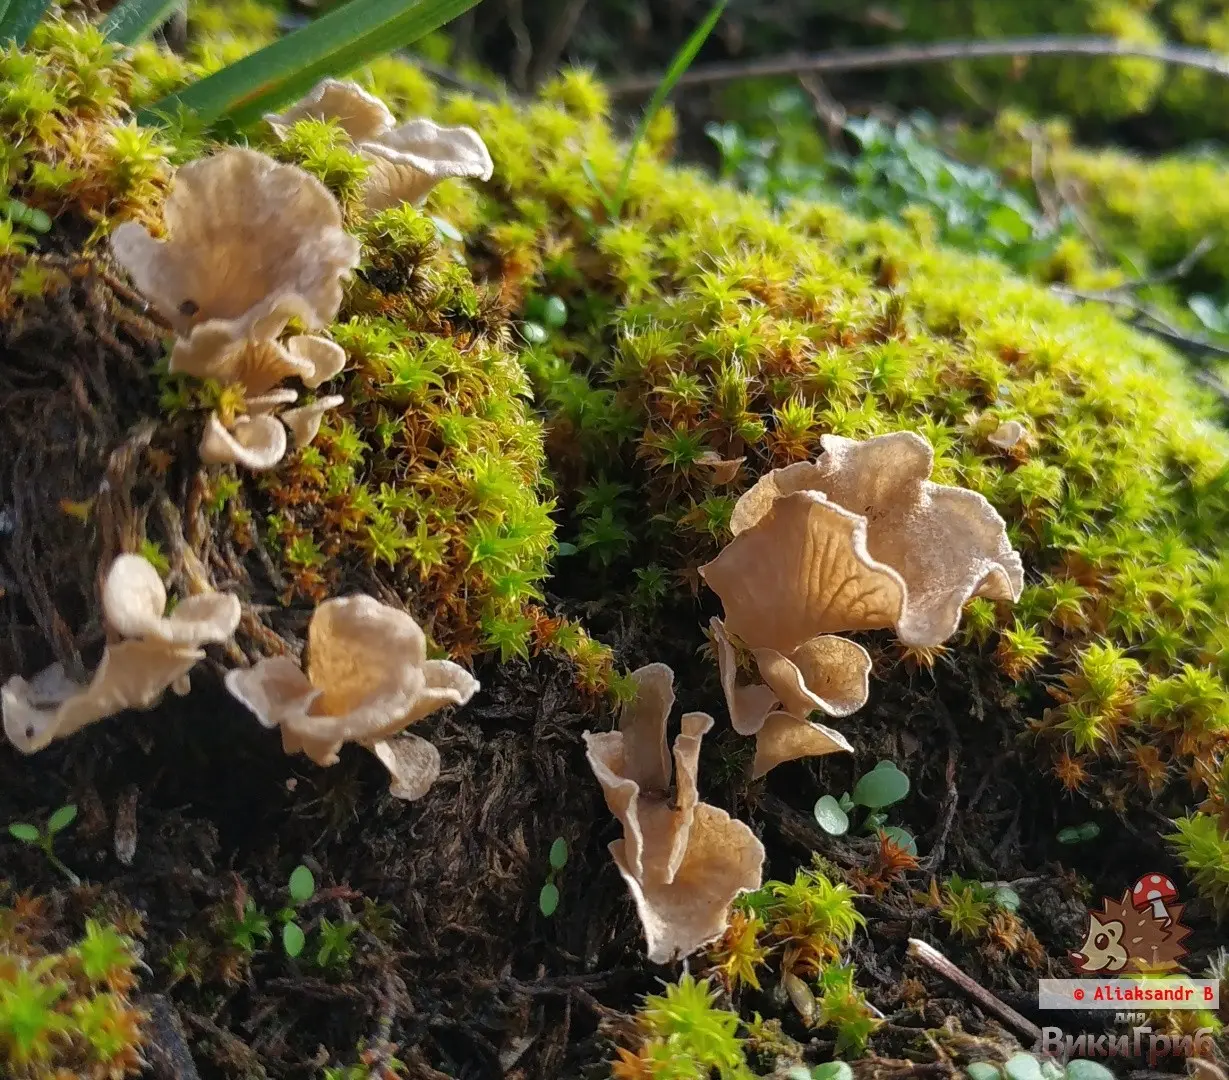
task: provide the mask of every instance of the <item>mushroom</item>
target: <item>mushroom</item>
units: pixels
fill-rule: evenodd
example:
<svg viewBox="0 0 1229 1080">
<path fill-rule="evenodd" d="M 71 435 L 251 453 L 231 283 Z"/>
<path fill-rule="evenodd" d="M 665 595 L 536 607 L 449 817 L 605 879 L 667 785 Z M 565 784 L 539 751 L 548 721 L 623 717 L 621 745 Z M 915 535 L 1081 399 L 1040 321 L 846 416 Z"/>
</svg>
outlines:
<svg viewBox="0 0 1229 1080">
<path fill-rule="evenodd" d="M 179 168 L 163 210 L 168 238 L 158 241 L 137 222 L 119 224 L 109 239 L 113 255 L 180 337 L 188 339 L 179 363 L 202 365 L 209 350 L 221 351 L 228 343 L 239 343 L 272 322 L 294 316 L 309 330 L 319 329 L 333 320 L 342 300 L 342 280 L 359 264 L 360 242 L 344 230 L 339 203 L 322 183 L 303 170 L 246 148 L 228 148 Z"/>
<path fill-rule="evenodd" d="M 263 117 L 280 139 L 284 139 L 287 129 L 298 120 L 310 119 L 335 121 L 355 143 L 378 138 L 395 124 L 395 118 L 385 103 L 353 82 L 326 78 L 318 83 L 306 97 L 279 114 L 267 114 Z"/>
<path fill-rule="evenodd" d="M 396 127 L 387 106 L 355 83 L 327 79 L 318 84 L 305 98 L 282 114 L 265 116 L 279 138 L 284 138 L 287 125 L 305 117 L 338 121 L 370 168 L 363 192 L 363 205 L 374 212 L 405 203 L 420 205 L 435 185 L 446 178 L 473 178 L 487 181 L 495 169 L 487 147 L 477 132 L 467 126 L 441 126 L 426 118 L 413 119 Z"/>
<path fill-rule="evenodd" d="M 279 727 L 286 753 L 302 752 L 319 766 L 334 765 L 344 742 L 356 742 L 372 752 L 390 772 L 390 791 L 395 797 L 410 800 L 423 796 L 438 777 L 441 762 L 435 746 L 404 729 L 447 705 L 465 705 L 480 685 L 463 667 L 447 660 L 426 660 L 426 635 L 408 614 L 361 594 L 328 600 L 318 606 L 309 625 L 307 672 L 289 657 L 265 658 L 250 668 L 233 670 L 226 675 L 226 688 L 267 727 Z"/>
<path fill-rule="evenodd" d="M 183 599 L 169 615 L 164 614 L 167 596 L 156 569 L 140 555 L 120 555 L 110 567 L 102 588 L 103 617 L 112 631 L 131 639 L 108 646 L 90 682 L 85 686 L 69 678 L 58 662 L 28 681 L 14 675 L 0 688 L 5 734 L 22 753 L 32 753 L 89 725 L 128 709 L 149 709 L 156 705 L 168 688 L 185 693 L 188 673 L 205 654 L 199 646 L 226 640 L 236 629 L 242 612 L 238 599 L 228 594 L 207 593 Z"/>
<path fill-rule="evenodd" d="M 236 339 L 229 324 L 221 321 L 203 324 L 188 337 L 178 339 L 173 346 L 168 365 L 170 372 L 187 374 L 200 379 L 214 379 L 225 384 L 241 384 L 248 395 L 261 396 L 289 377 L 297 377 L 309 388 L 315 388 L 339 374 L 346 364 L 346 352 L 332 340 L 315 335 L 304 334 L 291 336 L 283 342 L 277 341 L 292 317 L 305 310 L 297 298 L 288 298 L 283 304 L 253 323 L 246 336 Z"/>
<path fill-rule="evenodd" d="M 853 751 L 841 733 L 807 719 L 816 710 L 835 716 L 847 716 L 863 706 L 867 698 L 871 663 L 868 653 L 855 643 L 836 636 L 822 635 L 802 644 L 788 656 L 766 649 L 752 651 L 765 684 L 736 685 L 736 653 L 720 619 L 714 618 L 709 622 L 717 649 L 719 671 L 733 726 L 740 734 L 756 737 L 756 753 L 751 770 L 751 779 L 759 778 L 777 765 L 797 758 Z"/>
<path fill-rule="evenodd" d="M 711 469 L 712 482 L 717 485 L 725 485 L 733 482 L 745 460 L 745 456 L 731 459 L 723 459 L 714 451 L 709 450 L 704 452 L 696 459 L 696 463 L 707 467 Z"/>
<path fill-rule="evenodd" d="M 491 178 L 494 168 L 488 149 L 476 131 L 466 126 L 443 127 L 427 119 L 414 119 L 381 135 L 378 140 L 359 143 L 358 148 L 371 167 L 363 191 L 363 203 L 369 210 L 378 211 L 404 203 L 419 206 L 440 181 L 451 178 L 470 178 L 485 181 Z"/>
<path fill-rule="evenodd" d="M 991 433 L 986 438 L 990 444 L 1004 450 L 1012 450 L 1025 439 L 1027 432 L 1024 426 L 1019 421 L 1011 420 L 1001 424 Z"/>
<path fill-rule="evenodd" d="M 1178 892 L 1173 882 L 1164 875 L 1153 873 L 1142 876 L 1134 885 L 1131 894 L 1133 907 L 1141 912 L 1150 906 L 1155 917 L 1166 925 L 1172 922 L 1172 917 L 1166 907 L 1166 903 L 1171 903 L 1178 898 Z"/>
<path fill-rule="evenodd" d="M 237 417 L 230 430 L 225 427 L 217 413 L 213 411 L 208 418 L 199 448 L 201 461 L 206 464 L 230 464 L 241 465 L 253 471 L 264 471 L 276 467 L 285 455 L 287 447 L 286 430 L 278 420 L 261 412 Z"/>
<path fill-rule="evenodd" d="M 765 850 L 748 826 L 698 799 L 697 772 L 701 740 L 714 724 L 711 715 L 695 712 L 682 716 L 682 730 L 673 743 L 673 771 L 676 794 L 671 798 L 671 761 L 666 742 L 667 722 L 675 700 L 672 669 L 656 662 L 631 673 L 638 693 L 621 708 L 617 732 L 584 734 L 587 758 L 603 790 L 607 806 L 623 826 L 623 838 L 610 843 L 609 850 L 632 895 L 644 931 L 649 960 L 657 964 L 691 954 L 724 933 L 733 901 L 740 893 L 760 887 Z"/>
<path fill-rule="evenodd" d="M 335 395 L 320 398 L 306 405 L 283 412 L 280 418 L 293 435 L 297 447 L 302 447 L 311 443 L 318 434 L 324 414 L 329 410 L 339 406 L 345 401 L 344 397 Z"/>
<path fill-rule="evenodd" d="M 832 434 L 821 437 L 824 454 L 814 462 L 803 462 L 767 473 L 738 500 L 731 518 L 732 541 L 699 572 L 724 602 L 726 626 L 752 648 L 768 648 L 786 655 L 818 634 L 893 628 L 904 645 L 930 647 L 941 644 L 957 630 L 963 605 L 974 596 L 1016 601 L 1024 583 L 1020 555 L 1011 548 L 1004 521 L 983 496 L 969 490 L 930 482 L 934 451 L 924 438 L 912 432 L 898 432 L 859 442 Z"/>
</svg>

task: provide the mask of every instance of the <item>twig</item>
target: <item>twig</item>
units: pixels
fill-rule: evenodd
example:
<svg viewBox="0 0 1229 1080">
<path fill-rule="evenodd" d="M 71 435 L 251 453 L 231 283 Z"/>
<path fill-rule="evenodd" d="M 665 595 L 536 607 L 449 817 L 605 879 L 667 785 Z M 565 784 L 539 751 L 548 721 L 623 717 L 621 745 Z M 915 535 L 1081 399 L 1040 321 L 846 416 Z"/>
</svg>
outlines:
<svg viewBox="0 0 1229 1080">
<path fill-rule="evenodd" d="M 817 115 L 825 126 L 830 141 L 834 142 L 839 138 L 847 120 L 847 111 L 830 93 L 820 77 L 814 73 L 803 73 L 798 76 L 798 82 L 811 99 Z"/>
<path fill-rule="evenodd" d="M 907 949 L 908 955 L 962 991 L 984 1010 L 996 1016 L 1029 1041 L 1028 1045 L 1036 1045 L 1041 1040 L 1041 1030 L 971 978 L 934 947 L 919 939 L 909 938 Z"/>
<path fill-rule="evenodd" d="M 811 54 L 786 54 L 759 60 L 713 63 L 694 67 L 683 75 L 678 85 L 700 85 L 744 79 L 795 76 L 805 72 L 850 72 L 929 63 L 945 63 L 959 60 L 1032 56 L 1102 56 L 1149 59 L 1162 63 L 1194 68 L 1229 79 L 1229 58 L 1205 49 L 1171 45 L 1151 47 L 1109 37 L 1040 35 L 990 40 L 972 40 L 843 49 Z M 608 88 L 613 96 L 630 96 L 653 90 L 661 81 L 661 74 L 647 74 L 614 81 Z"/>
</svg>

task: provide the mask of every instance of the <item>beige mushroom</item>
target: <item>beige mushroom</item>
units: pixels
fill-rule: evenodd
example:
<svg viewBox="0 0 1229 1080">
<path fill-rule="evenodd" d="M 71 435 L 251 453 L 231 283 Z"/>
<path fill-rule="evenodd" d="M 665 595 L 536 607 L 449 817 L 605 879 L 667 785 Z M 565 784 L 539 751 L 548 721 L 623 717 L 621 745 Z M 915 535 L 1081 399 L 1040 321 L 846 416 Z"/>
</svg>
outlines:
<svg viewBox="0 0 1229 1080">
<path fill-rule="evenodd" d="M 736 652 L 719 618 L 709 621 L 715 641 L 722 685 L 734 729 L 741 734 L 756 737 L 756 753 L 751 772 L 752 780 L 761 777 L 778 764 L 804 757 L 852 751 L 852 747 L 839 732 L 807 719 L 816 710 L 835 716 L 848 716 L 866 703 L 871 665 L 869 655 L 857 644 L 836 636 L 825 635 L 809 640 L 788 656 L 766 649 L 752 651 L 764 683 L 738 687 L 736 677 Z"/>
<path fill-rule="evenodd" d="M 765 849 L 747 826 L 722 811 L 698 800 L 697 773 L 701 739 L 712 728 L 713 718 L 703 713 L 686 713 L 673 747 L 675 798 L 670 799 L 671 769 L 666 740 L 667 721 L 674 702 L 673 671 L 664 664 L 650 664 L 633 672 L 638 695 L 621 709 L 617 732 L 584 734 L 588 761 L 603 790 L 607 806 L 623 825 L 624 835 L 608 848 L 632 895 L 645 934 L 649 959 L 657 964 L 691 954 L 724 933 L 733 899 L 760 886 Z"/>
<path fill-rule="evenodd" d="M 271 413 L 283 406 L 296 402 L 299 394 L 291 388 L 278 388 L 255 397 L 250 397 L 246 399 L 247 410 L 249 415 L 263 415 Z"/>
<path fill-rule="evenodd" d="M 111 628 L 124 637 L 159 641 L 176 646 L 197 647 L 202 644 L 226 641 L 234 632 L 241 618 L 240 600 L 231 594 L 212 592 L 183 598 L 169 615 L 164 615 L 168 598 L 161 578 L 151 562 L 136 554 L 122 554 L 113 561 L 103 586 L 102 602 L 105 619 Z"/>
<path fill-rule="evenodd" d="M 179 168 L 163 210 L 168 238 L 159 240 L 134 221 L 120 224 L 109 240 L 114 256 L 180 337 L 189 341 L 178 362 L 202 365 L 206 352 L 248 339 L 259 328 L 293 315 L 310 331 L 325 326 L 335 317 L 342 299 L 342 280 L 359 264 L 360 242 L 343 229 L 340 205 L 324 185 L 303 170 L 246 148 L 229 148 Z M 191 341 L 199 333 L 204 344 Z"/>
<path fill-rule="evenodd" d="M 199 449 L 201 461 L 206 464 L 236 464 L 253 471 L 264 471 L 276 467 L 284 457 L 287 447 L 286 430 L 277 419 L 262 412 L 237 417 L 229 432 L 216 412 L 209 415 Z"/>
<path fill-rule="evenodd" d="M 696 463 L 708 467 L 711 471 L 712 482 L 717 485 L 725 485 L 733 482 L 745 460 L 745 456 L 731 459 L 723 459 L 713 450 L 703 452 L 696 460 Z"/>
<path fill-rule="evenodd" d="M 246 336 L 236 339 L 230 323 L 220 321 L 203 324 L 188 337 L 177 339 L 170 356 L 169 371 L 204 379 L 214 379 L 225 384 L 241 384 L 248 395 L 259 396 L 267 393 L 288 377 L 298 377 L 308 388 L 315 388 L 339 374 L 346 364 L 346 352 L 332 340 L 314 335 L 294 335 L 282 342 L 277 340 L 285 329 L 291 315 L 303 310 L 302 304 L 295 298 L 253 325 Z"/>
<path fill-rule="evenodd" d="M 463 667 L 450 661 L 426 660 L 426 637 L 411 616 L 362 594 L 328 600 L 317 607 L 309 626 L 307 671 L 289 657 L 266 658 L 250 668 L 233 670 L 226 675 L 227 689 L 267 727 L 279 727 L 286 753 L 302 752 L 321 767 L 335 764 L 342 744 L 353 741 L 372 751 L 390 772 L 390 792 L 398 798 L 415 799 L 425 794 L 439 774 L 439 757 L 435 747 L 404 729 L 445 706 L 466 704 L 480 685 Z"/>
<path fill-rule="evenodd" d="M 466 126 L 444 127 L 426 119 L 414 119 L 382 134 L 375 140 L 358 142 L 358 148 L 371 167 L 363 191 L 363 203 L 367 209 L 377 211 L 405 203 L 420 206 L 431 190 L 442 180 L 452 178 L 491 179 L 494 167 L 488 149 L 476 131 Z"/>
<path fill-rule="evenodd" d="M 1011 420 L 1001 424 L 991 433 L 987 437 L 987 442 L 1003 450 L 1011 450 L 1017 447 L 1027 436 L 1027 431 L 1019 421 Z"/>
<path fill-rule="evenodd" d="M 288 128 L 297 121 L 310 119 L 335 121 L 355 143 L 376 139 L 395 124 L 395 118 L 384 102 L 353 82 L 327 78 L 318 83 L 306 97 L 279 114 L 266 114 L 264 118 L 279 138 L 284 138 Z"/>
<path fill-rule="evenodd" d="M 168 596 L 156 569 L 140 555 L 120 555 L 110 567 L 102 588 L 103 617 L 112 631 L 132 639 L 108 646 L 88 686 L 69 680 L 61 664 L 54 664 L 29 682 L 15 675 L 0 690 L 5 731 L 11 743 L 24 753 L 32 753 L 89 725 L 128 709 L 150 709 L 160 701 L 168 688 L 185 693 L 188 673 L 205 654 L 198 646 L 227 640 L 238 626 L 242 608 L 237 598 L 228 594 L 209 593 L 183 599 L 169 616 L 164 614 Z"/>
<path fill-rule="evenodd" d="M 1024 584 L 1021 557 L 1010 546 L 1004 521 L 983 496 L 968 490 L 929 482 L 934 451 L 923 437 L 911 432 L 898 432 L 860 442 L 831 434 L 822 437 L 823 454 L 815 463 L 800 463 L 766 474 L 738 501 L 730 521 L 735 540 L 699 572 L 724 602 L 727 627 L 752 648 L 769 648 L 786 655 L 816 635 L 892 627 L 905 645 L 934 647 L 956 631 L 964 604 L 974 596 L 1016 601 Z"/>
<path fill-rule="evenodd" d="M 344 403 L 344 397 L 334 395 L 320 398 L 306 405 L 284 411 L 279 417 L 293 435 L 296 447 L 302 447 L 311 443 L 319 432 L 323 417 L 326 412 Z"/>
</svg>

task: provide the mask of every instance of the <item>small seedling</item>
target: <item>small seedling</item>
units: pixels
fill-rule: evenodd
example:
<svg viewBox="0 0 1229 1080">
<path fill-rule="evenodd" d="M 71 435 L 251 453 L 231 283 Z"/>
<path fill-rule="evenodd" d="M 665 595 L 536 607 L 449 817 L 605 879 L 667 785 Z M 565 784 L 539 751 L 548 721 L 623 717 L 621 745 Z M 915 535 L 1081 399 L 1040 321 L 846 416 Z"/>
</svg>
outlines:
<svg viewBox="0 0 1229 1080">
<path fill-rule="evenodd" d="M 1071 845 L 1089 842 L 1100 835 L 1100 827 L 1094 822 L 1086 822 L 1076 826 L 1067 827 L 1056 833 L 1057 842 L 1067 845 Z"/>
<path fill-rule="evenodd" d="M 358 922 L 346 921 L 335 923 L 326 918 L 321 918 L 319 929 L 320 939 L 315 958 L 317 966 L 324 968 L 333 967 L 342 968 L 347 965 L 353 954 L 354 946 L 350 939 L 359 928 Z"/>
<path fill-rule="evenodd" d="M 883 810 L 905 798 L 910 790 L 910 779 L 890 761 L 878 762 L 875 768 L 862 776 L 855 785 L 852 793 L 845 793 L 838 799 L 830 795 L 822 796 L 814 806 L 814 815 L 820 827 L 833 836 L 844 835 L 850 829 L 850 813 L 857 805 L 869 811 L 861 829 L 867 833 L 881 831 L 900 847 L 911 855 L 917 855 L 916 841 L 908 831 L 897 826 L 886 825 L 887 817 Z"/>
<path fill-rule="evenodd" d="M 296 908 L 312 898 L 315 892 L 314 878 L 308 867 L 299 864 L 290 875 L 288 886 L 291 905 L 278 910 L 276 917 L 282 925 L 282 943 L 287 956 L 293 958 L 301 954 L 306 942 L 306 935 L 295 919 Z"/>
<path fill-rule="evenodd" d="M 556 910 L 559 902 L 560 896 L 556 880 L 557 873 L 566 865 L 569 853 L 565 838 L 557 837 L 553 843 L 549 854 L 550 870 L 547 879 L 540 892 L 539 899 L 539 907 L 542 914 L 547 917 L 552 916 Z"/>
<path fill-rule="evenodd" d="M 258 941 L 269 941 L 272 936 L 269 919 L 249 897 L 245 903 L 241 916 L 228 916 L 225 922 L 225 935 L 229 942 L 244 953 L 250 954 L 255 952 Z"/>
<path fill-rule="evenodd" d="M 14 822 L 9 825 L 9 833 L 15 839 L 25 844 L 39 848 L 54 867 L 64 875 L 73 886 L 79 886 L 82 880 L 57 857 L 53 849 L 54 837 L 70 825 L 77 817 L 77 807 L 73 804 L 67 804 L 54 812 L 43 829 L 25 822 Z"/>
<path fill-rule="evenodd" d="M 853 1080 L 853 1070 L 845 1061 L 835 1060 L 808 1069 L 806 1066 L 794 1066 L 787 1074 L 789 1080 Z"/>
</svg>

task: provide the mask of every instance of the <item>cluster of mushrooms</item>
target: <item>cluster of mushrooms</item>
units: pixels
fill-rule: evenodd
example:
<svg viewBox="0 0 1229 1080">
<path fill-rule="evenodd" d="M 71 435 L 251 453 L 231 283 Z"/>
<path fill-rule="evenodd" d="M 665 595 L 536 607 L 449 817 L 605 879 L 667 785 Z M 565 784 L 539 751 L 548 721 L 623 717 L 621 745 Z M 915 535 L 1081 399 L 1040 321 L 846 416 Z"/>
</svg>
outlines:
<svg viewBox="0 0 1229 1080">
<path fill-rule="evenodd" d="M 296 407 L 300 391 L 282 384 L 292 378 L 314 391 L 343 372 L 345 350 L 319 332 L 337 318 L 345 280 L 360 264 L 360 243 L 344 229 L 342 210 L 326 186 L 303 170 L 247 148 L 228 148 L 179 168 L 163 209 L 166 239 L 157 239 L 136 222 L 121 223 L 109 238 L 113 255 L 175 334 L 168 370 L 239 389 L 242 407 L 215 410 L 207 419 L 199 449 L 201 464 L 275 469 L 287 451 L 288 433 L 301 448 L 317 436 L 324 414 L 344 401 L 333 394 Z M 335 764 L 342 744 L 352 741 L 371 751 L 389 771 L 391 794 L 402 799 L 421 798 L 440 774 L 440 758 L 435 746 L 405 729 L 446 705 L 465 704 L 480 685 L 460 664 L 428 659 L 425 633 L 408 614 L 365 595 L 350 595 L 319 604 L 309 624 L 306 670 L 291 657 L 275 657 L 227 674 L 226 687 L 267 727 L 279 727 L 286 753 L 303 753 L 319 766 Z M 203 645 L 227 642 L 239 625 L 243 607 L 236 596 L 210 590 L 184 599 L 167 615 L 167 590 L 156 568 L 141 555 L 123 554 L 107 568 L 100 594 L 107 639 L 101 661 L 88 682 L 73 680 L 59 662 L 28 680 L 14 675 L 0 689 L 5 735 L 19 751 L 33 753 L 91 724 L 129 709 L 152 709 L 167 692 L 189 693 L 188 672 L 205 656 Z M 355 84 L 326 79 L 292 109 L 265 118 L 279 139 L 299 119 L 333 120 L 345 130 L 370 166 L 362 207 L 372 212 L 405 203 L 420 204 L 437 182 L 448 177 L 491 178 L 493 163 L 477 132 L 418 119 L 397 128 L 387 107 Z"/>
<path fill-rule="evenodd" d="M 825 435 L 821 458 L 769 472 L 739 499 L 732 516 L 733 539 L 700 573 L 723 602 L 725 618 L 710 622 L 726 704 L 734 730 L 755 740 L 754 778 L 785 761 L 853 749 L 840 733 L 809 718 L 815 713 L 846 718 L 867 701 L 871 659 L 864 648 L 840 634 L 891 628 L 908 647 L 937 647 L 957 630 L 963 605 L 974 596 L 1014 602 L 1022 589 L 1022 567 L 999 515 L 978 493 L 932 482 L 933 448 L 918 434 L 900 432 L 860 441 Z M 180 168 L 163 210 L 168 237 L 158 240 L 137 223 L 121 224 L 111 237 L 112 253 L 175 332 L 169 370 L 241 388 L 245 410 L 209 416 L 199 449 L 203 464 L 274 469 L 287 451 L 287 431 L 301 447 L 317 436 L 324 413 L 344 400 L 331 394 L 301 406 L 288 378 L 313 391 L 343 372 L 345 351 L 320 333 L 340 310 L 344 279 L 359 265 L 360 251 L 331 192 L 306 172 L 249 149 L 231 148 Z M 685 713 L 671 750 L 666 743 L 675 674 L 662 663 L 634 671 L 637 694 L 621 711 L 617 731 L 584 734 L 587 758 L 624 835 L 609 850 L 635 901 L 652 962 L 688 955 L 722 934 L 735 896 L 760 886 L 765 850 L 747 825 L 699 799 L 697 777 L 701 741 L 715 722 L 708 713 Z M 480 684 L 457 663 L 427 659 L 425 634 L 409 615 L 364 594 L 320 603 L 309 624 L 306 667 L 284 655 L 228 672 L 225 686 L 266 726 L 280 729 L 285 750 L 331 766 L 347 741 L 367 748 L 388 769 L 393 796 L 420 798 L 438 777 L 441 762 L 435 746 L 405 729 L 442 707 L 467 703 Z M 58 663 L 28 681 L 15 675 L 0 688 L 5 733 L 26 754 L 120 711 L 155 707 L 168 689 L 182 695 L 205 644 L 226 642 L 242 618 L 239 598 L 214 591 L 188 597 L 166 614 L 167 594 L 157 570 L 141 556 L 126 553 L 111 563 L 101 593 L 109 643 L 89 684 L 75 683 Z M 354 84 L 325 79 L 301 103 L 265 119 L 280 139 L 298 119 L 328 119 L 338 124 L 369 166 L 361 201 L 372 212 L 405 202 L 418 205 L 444 177 L 491 178 L 493 163 L 477 132 L 418 119 L 398 126 L 386 105 Z M 739 684 L 739 653 L 748 654 L 762 681 Z M 728 481 L 741 463 L 713 457 L 705 462 Z M 1005 427 L 994 433 L 996 445 L 1012 447 L 1024 432 Z"/>
<path fill-rule="evenodd" d="M 767 473 L 738 500 L 730 522 L 734 538 L 700 573 L 722 602 L 725 618 L 710 623 L 727 708 L 734 730 L 756 740 L 753 779 L 790 760 L 853 749 L 839 732 L 809 718 L 816 712 L 844 718 L 865 705 L 868 695 L 871 656 L 843 633 L 891 628 L 903 645 L 934 649 L 956 633 L 964 604 L 974 597 L 1015 602 L 1024 584 L 1021 558 L 1011 547 L 1004 521 L 984 497 L 972 491 L 931 482 L 933 447 L 913 432 L 898 432 L 861 441 L 830 435 L 821 438 L 821 457 Z M 714 722 L 708 714 L 686 713 L 673 748 L 674 795 L 665 730 L 674 698 L 672 671 L 653 663 L 634 672 L 639 694 L 622 712 L 617 732 L 585 735 L 590 764 L 625 835 L 609 849 L 636 902 L 652 961 L 663 962 L 693 952 L 723 934 L 735 896 L 760 886 L 765 849 L 746 825 L 698 799 L 696 777 L 700 740 Z M 761 681 L 739 684 L 739 651 L 748 652 Z"/>
</svg>

